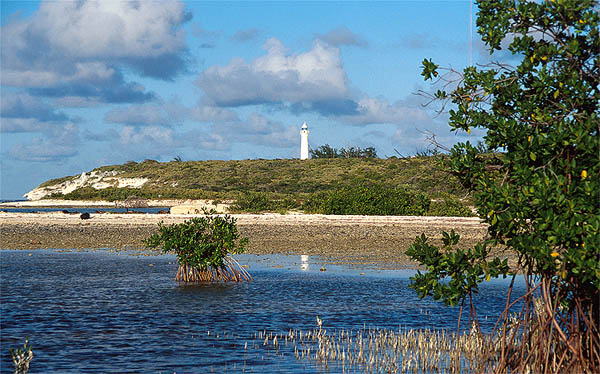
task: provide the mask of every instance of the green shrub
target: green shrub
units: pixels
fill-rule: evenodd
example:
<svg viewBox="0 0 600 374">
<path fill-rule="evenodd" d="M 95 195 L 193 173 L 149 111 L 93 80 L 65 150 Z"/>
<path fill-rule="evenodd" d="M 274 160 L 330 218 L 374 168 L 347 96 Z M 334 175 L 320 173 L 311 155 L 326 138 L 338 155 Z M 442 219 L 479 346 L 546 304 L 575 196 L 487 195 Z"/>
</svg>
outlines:
<svg viewBox="0 0 600 374">
<path fill-rule="evenodd" d="M 319 191 L 311 193 L 306 200 L 302 202 L 301 209 L 306 213 L 322 213 L 321 205 L 327 198 L 330 193 L 323 191 L 317 192 Z"/>
<path fill-rule="evenodd" d="M 243 253 L 247 242 L 247 238 L 240 238 L 237 228 L 235 219 L 229 215 L 221 216 L 212 215 L 211 212 L 205 211 L 205 216 L 193 218 L 182 223 L 166 226 L 159 222 L 159 232 L 154 234 L 143 243 L 149 248 L 155 248 L 162 247 L 163 252 L 176 252 L 179 267 L 175 280 L 190 282 L 228 280 L 238 281 L 244 279 L 249 280 L 250 276 L 229 254 L 236 254 Z"/>
<path fill-rule="evenodd" d="M 259 212 L 271 210 L 273 209 L 273 204 L 267 193 L 261 192 L 247 192 L 241 194 L 235 202 L 235 203 L 231 205 L 231 209 L 235 211 L 254 212 Z"/>
<path fill-rule="evenodd" d="M 63 198 L 67 200 L 100 200 L 115 201 L 124 200 L 130 197 L 135 196 L 141 198 L 149 198 L 149 194 L 144 191 L 145 190 L 123 187 L 124 188 L 110 187 L 98 190 L 92 187 L 82 187 L 64 195 Z"/>
<path fill-rule="evenodd" d="M 278 200 L 276 200 L 278 210 L 286 210 L 295 209 L 299 208 L 301 204 L 300 203 L 296 198 L 289 196 L 287 196 L 282 199 Z"/>
<path fill-rule="evenodd" d="M 431 201 L 427 195 L 410 191 L 403 188 L 390 187 L 379 184 L 373 185 L 348 186 L 332 191 L 318 193 L 311 195 L 303 205 L 304 211 L 308 213 L 315 213 L 341 215 L 425 215 L 428 210 Z"/>
<path fill-rule="evenodd" d="M 457 198 L 453 197 L 449 195 L 444 195 L 441 200 L 431 201 L 427 215 L 430 216 L 437 216 L 460 217 L 469 217 L 474 216 L 471 210 L 466 206 Z"/>
<path fill-rule="evenodd" d="M 64 182 L 69 181 L 77 177 L 78 176 L 67 176 L 59 178 L 49 180 L 39 185 L 38 188 L 40 188 L 52 186 L 60 184 Z"/>
<path fill-rule="evenodd" d="M 286 196 L 282 199 L 272 194 L 264 192 L 244 192 L 246 193 L 241 193 L 235 203 L 231 205 L 230 209 L 233 211 L 242 212 L 250 212 L 254 213 L 270 211 L 285 211 L 299 207 L 297 200 L 289 196 Z"/>
<path fill-rule="evenodd" d="M 91 187 L 83 187 L 75 190 L 62 196 L 66 200 L 94 200 L 98 199 L 98 195 L 97 190 Z M 52 195 L 58 198 L 59 194 L 56 193 Z"/>
</svg>

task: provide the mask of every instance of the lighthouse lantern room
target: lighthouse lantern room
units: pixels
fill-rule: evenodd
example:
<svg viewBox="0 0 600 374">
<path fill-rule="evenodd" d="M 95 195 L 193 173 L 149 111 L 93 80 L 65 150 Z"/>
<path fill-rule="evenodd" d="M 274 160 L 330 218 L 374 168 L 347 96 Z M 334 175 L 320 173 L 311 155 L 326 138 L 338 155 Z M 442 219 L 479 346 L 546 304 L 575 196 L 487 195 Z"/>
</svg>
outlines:
<svg viewBox="0 0 600 374">
<path fill-rule="evenodd" d="M 308 137 L 309 131 L 306 122 L 304 122 L 301 128 L 300 133 L 301 138 L 300 159 L 303 160 L 307 159 L 309 158 Z"/>
</svg>

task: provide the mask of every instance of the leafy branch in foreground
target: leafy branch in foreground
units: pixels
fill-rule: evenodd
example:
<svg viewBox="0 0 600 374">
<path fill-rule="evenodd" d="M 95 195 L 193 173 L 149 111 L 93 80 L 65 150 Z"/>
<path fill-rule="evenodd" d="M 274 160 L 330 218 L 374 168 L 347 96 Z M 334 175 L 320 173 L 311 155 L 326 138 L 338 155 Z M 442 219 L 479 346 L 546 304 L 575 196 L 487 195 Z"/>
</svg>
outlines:
<svg viewBox="0 0 600 374">
<path fill-rule="evenodd" d="M 496 258 L 490 262 L 486 260 L 490 253 L 490 248 L 484 243 L 479 243 L 473 248 L 465 250 L 457 248 L 460 236 L 451 229 L 450 233 L 443 232 L 443 245 L 441 249 L 428 243 L 427 238 L 423 233 L 406 252 L 407 255 L 421 263 L 427 265 L 427 273 L 418 272 L 410 286 L 416 291 L 419 297 L 432 296 L 436 300 L 442 300 L 446 305 L 455 306 L 464 299 L 471 296 L 471 292 L 477 292 L 478 286 L 482 281 L 501 276 L 507 274 L 510 270 L 506 259 L 502 260 Z M 449 282 L 440 281 L 447 277 L 451 278 Z"/>
<path fill-rule="evenodd" d="M 423 60 L 423 77 L 443 85 L 429 97 L 449 110 L 451 129 L 470 132 L 473 127 L 485 130 L 484 146 L 499 157 L 487 157 L 468 142 L 456 145 L 451 151 L 451 169 L 473 193 L 478 214 L 489 226 L 486 241 L 467 251 L 455 248 L 458 238 L 452 234 L 445 234 L 442 250 L 428 243 L 425 237 L 418 238 L 407 253 L 428 268 L 429 273 L 415 275 L 412 285 L 422 297 L 430 295 L 450 305 L 460 305 L 476 291 L 479 284 L 490 277 L 509 275 L 509 269 L 501 259 L 488 260 L 488 247 L 502 245 L 518 259 L 519 270 L 525 275 L 527 292 L 517 299 L 523 305 L 516 319 L 516 329 L 508 329 L 512 287 L 508 291 L 506 306 L 497 326 L 502 343 L 498 353 L 490 347 L 487 370 L 498 372 L 600 372 L 600 215 L 600 103 L 600 15 L 598 2 L 594 0 L 528 1 L 506 0 L 480 0 L 478 4 L 477 30 L 492 53 L 503 48 L 502 41 L 509 41 L 508 49 L 519 62 L 517 66 L 496 62 L 486 66 L 464 68 L 463 72 L 441 68 L 431 60 Z M 544 312 L 535 317 L 535 300 L 539 300 Z M 476 321 L 475 306 L 471 303 L 471 314 Z"/>
<path fill-rule="evenodd" d="M 247 242 L 247 238 L 240 238 L 234 218 L 228 215 L 220 216 L 215 215 L 211 212 L 205 211 L 205 216 L 193 218 L 182 223 L 165 226 L 161 221 L 159 225 L 159 232 L 154 234 L 149 238 L 145 240 L 145 245 L 149 248 L 155 248 L 162 247 L 163 252 L 175 252 L 179 266 L 175 280 L 189 282 L 216 281 L 232 281 L 251 280 L 252 278 L 248 273 L 230 254 L 239 254 L 244 252 Z"/>
</svg>

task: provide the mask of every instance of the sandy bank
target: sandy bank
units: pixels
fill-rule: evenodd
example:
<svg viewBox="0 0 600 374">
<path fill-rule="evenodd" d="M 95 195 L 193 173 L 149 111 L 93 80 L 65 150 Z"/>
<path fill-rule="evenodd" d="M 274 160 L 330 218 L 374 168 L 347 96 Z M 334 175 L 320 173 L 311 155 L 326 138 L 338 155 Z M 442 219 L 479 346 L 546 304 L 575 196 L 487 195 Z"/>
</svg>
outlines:
<svg viewBox="0 0 600 374">
<path fill-rule="evenodd" d="M 240 225 L 257 224 L 288 225 L 348 225 L 352 224 L 359 225 L 409 225 L 426 226 L 430 225 L 439 226 L 481 226 L 480 219 L 476 217 L 429 217 L 407 216 L 367 216 L 345 215 L 295 214 L 288 214 L 266 213 L 264 214 L 232 214 Z M 92 214 L 90 220 L 81 220 L 78 214 L 67 214 L 59 212 L 22 213 L 10 212 L 0 212 L 0 225 L 15 223 L 35 223 L 81 225 L 87 226 L 112 224 L 123 225 L 139 225 L 156 224 L 162 221 L 169 224 L 182 222 L 198 215 L 157 214 L 113 213 L 106 213 Z"/>
<path fill-rule="evenodd" d="M 471 245 L 485 235 L 486 227 L 476 218 L 430 217 L 293 215 L 267 214 L 236 214 L 236 218 L 241 234 L 250 239 L 248 253 L 261 254 L 300 254 L 317 255 L 328 258 L 333 261 L 360 264 L 372 264 L 379 267 L 395 268 L 415 265 L 403 254 L 417 236 L 423 233 L 437 240 L 441 237 L 441 231 L 453 229 L 460 234 L 465 245 Z M 166 224 L 180 223 L 194 215 L 128 214 L 93 214 L 90 220 L 81 220 L 77 214 L 50 213 L 0 213 L 0 248 L 7 249 L 69 248 L 143 248 L 143 239 L 156 231 L 158 222 L 162 221 Z"/>
</svg>

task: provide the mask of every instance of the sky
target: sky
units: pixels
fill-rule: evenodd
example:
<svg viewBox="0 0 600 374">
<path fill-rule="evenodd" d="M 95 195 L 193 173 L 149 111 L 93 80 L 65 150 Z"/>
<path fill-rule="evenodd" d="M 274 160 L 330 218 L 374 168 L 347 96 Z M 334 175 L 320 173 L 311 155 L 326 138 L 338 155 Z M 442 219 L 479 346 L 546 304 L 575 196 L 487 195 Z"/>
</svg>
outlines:
<svg viewBox="0 0 600 374">
<path fill-rule="evenodd" d="M 435 134 L 437 140 L 447 146 L 466 140 L 476 141 L 481 134 L 449 131 L 446 113 L 438 114 L 439 105 L 423 106 L 429 100 L 415 93 L 435 89 L 420 76 L 421 60 L 430 58 L 440 65 L 460 69 L 487 56 L 470 21 L 471 6 L 468 1 L 311 2 L 199 1 L 1 1 L 0 128 L 0 199 L 17 199 L 46 180 L 86 172 L 100 166 L 152 159 L 164 162 L 180 157 L 184 160 L 209 160 L 299 158 L 301 124 L 307 121 L 311 149 L 327 143 L 336 148 L 354 146 L 375 148 L 380 157 L 411 155 L 428 149 L 427 134 Z"/>
</svg>

